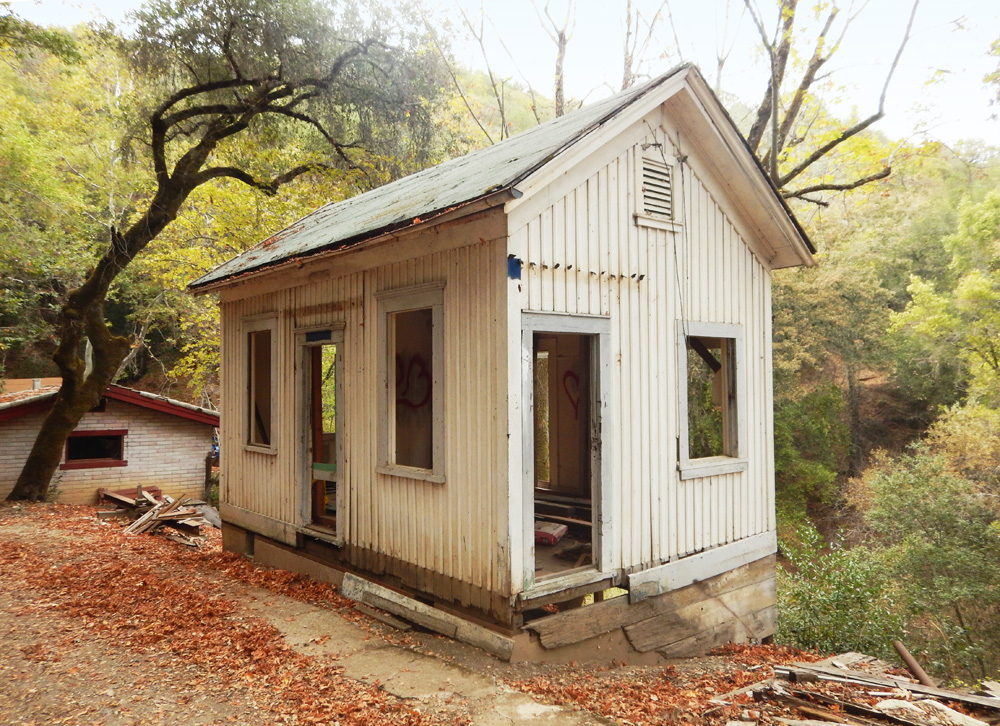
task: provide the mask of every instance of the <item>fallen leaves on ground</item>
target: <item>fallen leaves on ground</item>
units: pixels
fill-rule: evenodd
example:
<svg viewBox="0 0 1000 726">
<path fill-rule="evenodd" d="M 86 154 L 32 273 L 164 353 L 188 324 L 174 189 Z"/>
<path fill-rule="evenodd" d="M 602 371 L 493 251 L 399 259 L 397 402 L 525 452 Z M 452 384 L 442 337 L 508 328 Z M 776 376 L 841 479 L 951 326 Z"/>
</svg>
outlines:
<svg viewBox="0 0 1000 726">
<path fill-rule="evenodd" d="M 627 724 L 692 723 L 724 723 L 739 718 L 752 702 L 750 696 L 744 695 L 728 699 L 733 705 L 725 706 L 715 703 L 712 699 L 774 677 L 773 666 L 795 662 L 820 660 L 819 656 L 792 648 L 767 645 L 745 645 L 731 644 L 712 652 L 726 659 L 707 669 L 673 667 L 624 669 L 602 668 L 573 669 L 554 676 L 546 676 L 508 682 L 512 688 L 540 696 L 553 703 L 576 706 Z"/>
<path fill-rule="evenodd" d="M 37 520 L 41 525 L 72 531 L 81 547 L 65 560 L 57 561 L 31 543 L 6 541 L 0 549 L 0 580 L 8 587 L 28 588 L 39 594 L 23 607 L 37 611 L 55 610 L 79 619 L 93 636 L 132 650 L 167 652 L 253 692 L 255 702 L 266 705 L 277 723 L 424 724 L 436 721 L 375 686 L 345 678 L 338 668 L 327 666 L 286 646 L 279 632 L 260 618 L 240 616 L 226 589 L 226 580 L 197 574 L 211 572 L 284 595 L 346 609 L 351 602 L 337 595 L 331 586 L 285 572 L 259 569 L 235 554 L 220 552 L 217 532 L 214 546 L 197 550 L 181 548 L 157 536 L 125 536 L 119 525 L 94 519 L 94 511 L 78 507 L 26 506 L 17 515 Z M 173 564 L 183 566 L 191 575 L 181 578 Z M 31 651 L 24 656 L 39 659 L 44 653 Z"/>
</svg>

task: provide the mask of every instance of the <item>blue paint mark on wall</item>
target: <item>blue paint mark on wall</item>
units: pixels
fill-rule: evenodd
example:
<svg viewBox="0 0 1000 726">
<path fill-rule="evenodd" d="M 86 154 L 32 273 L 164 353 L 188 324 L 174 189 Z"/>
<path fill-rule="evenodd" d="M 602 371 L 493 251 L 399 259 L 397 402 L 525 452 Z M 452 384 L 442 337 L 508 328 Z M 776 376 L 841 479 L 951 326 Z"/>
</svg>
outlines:
<svg viewBox="0 0 1000 726">
<path fill-rule="evenodd" d="M 522 261 L 511 254 L 507 259 L 508 267 L 508 278 L 512 280 L 521 280 Z"/>
</svg>

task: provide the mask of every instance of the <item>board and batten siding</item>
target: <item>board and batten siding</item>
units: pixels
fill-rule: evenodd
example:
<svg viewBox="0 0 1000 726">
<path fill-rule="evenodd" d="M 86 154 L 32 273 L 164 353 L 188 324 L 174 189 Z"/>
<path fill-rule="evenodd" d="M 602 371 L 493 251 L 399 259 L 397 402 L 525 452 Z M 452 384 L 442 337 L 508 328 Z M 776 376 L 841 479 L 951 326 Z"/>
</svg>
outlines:
<svg viewBox="0 0 1000 726">
<path fill-rule="evenodd" d="M 375 247 L 305 264 L 298 277 L 302 284 L 272 291 L 252 281 L 222 292 L 223 472 L 222 498 L 229 505 L 284 524 L 287 533 L 303 527 L 303 502 L 308 483 L 301 480 L 302 445 L 297 440 L 303 393 L 297 389 L 295 330 L 343 325 L 343 359 L 342 442 L 345 464 L 340 486 L 344 488 L 343 509 L 337 516 L 344 558 L 359 569 L 396 575 L 407 585 L 489 611 L 490 594 L 510 597 L 510 569 L 506 566 L 507 510 L 506 371 L 495 362 L 506 360 L 506 230 L 499 210 L 487 216 Z M 388 354 L 380 348 L 377 293 L 444 282 L 444 484 L 376 472 L 380 420 L 379 357 Z M 242 444 L 248 381 L 243 322 L 270 314 L 276 317 L 273 405 L 274 453 L 253 452 Z"/>
<path fill-rule="evenodd" d="M 612 567 L 632 572 L 774 529 L 771 369 L 770 274 L 746 244 L 699 173 L 696 159 L 673 166 L 675 225 L 638 225 L 634 219 L 642 145 L 663 144 L 667 158 L 678 156 L 667 121 L 657 114 L 633 128 L 628 143 L 618 145 L 613 159 L 581 162 L 588 170 L 567 173 L 553 183 L 543 205 L 532 200 L 510 209 L 510 252 L 524 261 L 519 295 L 521 311 L 609 316 L 611 328 L 610 420 L 601 423 L 611 427 L 611 480 L 601 484 L 612 489 L 613 541 L 602 544 L 611 550 Z M 743 333 L 745 379 L 746 471 L 681 480 L 677 468 L 678 398 L 677 345 L 677 322 L 683 320 L 740 325 Z"/>
</svg>

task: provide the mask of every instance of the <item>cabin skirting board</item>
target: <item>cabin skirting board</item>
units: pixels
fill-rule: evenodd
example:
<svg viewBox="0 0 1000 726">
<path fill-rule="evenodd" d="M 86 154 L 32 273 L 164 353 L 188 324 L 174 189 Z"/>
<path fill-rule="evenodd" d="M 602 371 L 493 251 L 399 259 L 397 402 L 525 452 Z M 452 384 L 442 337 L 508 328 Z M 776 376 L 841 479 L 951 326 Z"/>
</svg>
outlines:
<svg viewBox="0 0 1000 726">
<path fill-rule="evenodd" d="M 294 547 L 258 532 L 223 521 L 223 549 L 251 556 L 260 564 L 304 574 L 318 580 L 340 585 L 345 573 L 351 573 L 394 589 L 410 598 L 463 618 L 509 634 L 517 614 L 512 611 L 509 600 L 480 588 L 413 565 L 383 554 L 351 546 L 339 547 L 317 539 L 299 535 L 299 546 Z"/>
<path fill-rule="evenodd" d="M 229 523 L 223 523 L 223 542 L 225 549 L 254 556 L 259 564 L 296 572 L 343 587 L 345 577 L 355 582 L 368 581 L 367 588 L 381 595 L 394 591 L 391 600 L 412 601 L 412 607 L 393 607 L 388 610 L 403 617 L 438 611 L 443 625 L 435 628 L 418 618 L 417 623 L 485 649 L 502 658 L 516 661 L 653 664 L 668 659 L 705 655 L 710 649 L 731 642 L 759 641 L 774 635 L 776 620 L 775 555 L 770 555 L 673 591 L 631 602 L 627 594 L 529 621 L 520 633 L 483 618 L 482 613 L 440 602 L 398 586 L 385 576 L 361 571 L 321 556 L 324 551 L 310 539 L 304 548 L 295 548 Z M 472 640 L 453 634 L 456 616 L 470 622 L 470 628 L 488 636 Z M 508 602 L 507 618 L 516 617 Z M 493 641 L 505 643 L 503 649 L 492 646 Z M 500 599 L 494 597 L 496 610 L 501 611 Z M 357 599 L 372 605 L 361 595 Z"/>
<path fill-rule="evenodd" d="M 515 659 L 562 661 L 565 656 L 577 661 L 604 661 L 621 653 L 622 647 L 634 654 L 657 654 L 668 659 L 703 655 L 713 648 L 731 642 L 745 642 L 766 639 L 774 634 L 776 623 L 775 555 L 769 555 L 729 571 L 669 592 L 633 602 L 625 595 L 530 621 L 523 627 L 533 635 L 534 650 L 527 643 L 520 656 L 515 650 Z"/>
</svg>

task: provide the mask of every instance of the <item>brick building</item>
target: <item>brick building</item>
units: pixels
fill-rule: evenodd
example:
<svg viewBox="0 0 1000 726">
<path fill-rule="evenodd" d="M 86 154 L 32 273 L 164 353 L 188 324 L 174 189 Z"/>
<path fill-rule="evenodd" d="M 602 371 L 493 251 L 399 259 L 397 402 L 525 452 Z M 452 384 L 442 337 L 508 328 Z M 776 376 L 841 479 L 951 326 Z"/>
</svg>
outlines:
<svg viewBox="0 0 1000 726">
<path fill-rule="evenodd" d="M 140 485 L 157 488 L 173 496 L 202 493 L 205 484 L 207 455 L 211 452 L 214 433 L 220 419 L 216 412 L 164 397 L 112 384 L 98 406 L 86 414 L 67 441 L 59 468 L 52 481 L 61 503 L 86 504 L 95 502 L 97 488 L 121 489 Z M 0 498 L 6 497 L 13 487 L 33 444 L 43 420 L 58 390 L 58 386 L 46 385 L 26 390 L 17 381 L 9 381 L 6 394 L 0 395 Z"/>
</svg>

